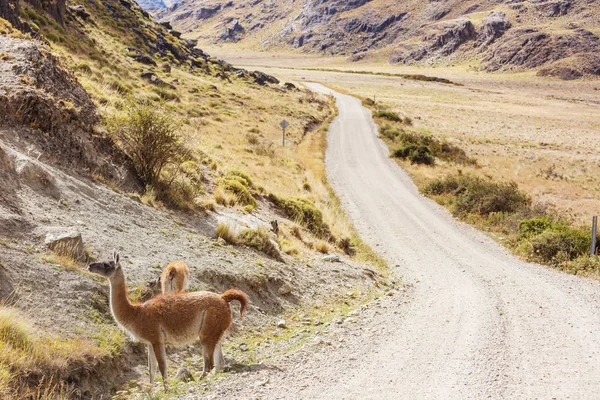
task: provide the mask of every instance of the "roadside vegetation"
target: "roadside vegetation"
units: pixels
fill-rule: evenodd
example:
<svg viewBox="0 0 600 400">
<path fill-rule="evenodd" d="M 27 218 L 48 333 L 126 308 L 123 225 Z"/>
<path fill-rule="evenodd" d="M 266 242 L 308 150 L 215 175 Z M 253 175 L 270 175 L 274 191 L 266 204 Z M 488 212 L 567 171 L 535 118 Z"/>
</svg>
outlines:
<svg viewBox="0 0 600 400">
<path fill-rule="evenodd" d="M 372 115 L 379 126 L 379 133 L 390 149 L 392 157 L 415 176 L 421 191 L 449 209 L 455 216 L 486 231 L 525 260 L 546 264 L 570 273 L 593 276 L 600 279 L 600 263 L 597 257 L 590 257 L 591 233 L 589 228 L 580 226 L 559 213 L 552 205 L 536 202 L 513 181 L 493 179 L 482 172 L 477 160 L 469 155 L 460 147 L 421 129 L 414 129 L 411 117 L 405 117 L 370 99 L 365 99 L 362 104 L 374 110 Z M 438 165 L 447 167 L 435 172 Z"/>
</svg>

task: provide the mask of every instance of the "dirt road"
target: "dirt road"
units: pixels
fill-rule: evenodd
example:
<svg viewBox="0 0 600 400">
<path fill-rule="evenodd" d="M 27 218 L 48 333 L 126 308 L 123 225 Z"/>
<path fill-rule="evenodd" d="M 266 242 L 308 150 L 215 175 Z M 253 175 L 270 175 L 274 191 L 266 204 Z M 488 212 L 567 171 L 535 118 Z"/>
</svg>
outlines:
<svg viewBox="0 0 600 400">
<path fill-rule="evenodd" d="M 334 93 L 339 106 L 339 117 L 331 124 L 326 157 L 328 177 L 363 238 L 386 257 L 407 285 L 406 291 L 383 299 L 340 325 L 333 324 L 310 346 L 282 359 L 269 362 L 260 369 L 231 379 L 213 394 L 222 397 L 278 399 L 483 399 L 591 399 L 600 397 L 600 284 L 518 260 L 483 234 L 455 220 L 436 204 L 420 195 L 408 176 L 388 157 L 388 151 L 377 137 L 377 131 L 368 111 L 353 97 Z M 321 85 L 309 84 L 313 90 L 331 92 Z"/>
</svg>

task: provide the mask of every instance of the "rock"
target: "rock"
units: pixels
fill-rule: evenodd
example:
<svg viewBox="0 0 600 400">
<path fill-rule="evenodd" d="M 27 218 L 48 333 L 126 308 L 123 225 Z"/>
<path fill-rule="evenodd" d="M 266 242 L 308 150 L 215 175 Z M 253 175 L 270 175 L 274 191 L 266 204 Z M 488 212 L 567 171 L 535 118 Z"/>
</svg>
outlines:
<svg viewBox="0 0 600 400">
<path fill-rule="evenodd" d="M 270 75 L 264 73 L 260 71 L 254 71 L 249 73 L 249 74 L 253 79 L 254 77 L 255 82 L 259 84 L 259 85 L 263 85 L 267 83 L 275 84 L 279 84 L 280 82 L 278 79 Z"/>
<path fill-rule="evenodd" d="M 81 233 L 76 231 L 67 231 L 69 232 L 55 233 L 47 233 L 45 240 L 45 245 L 56 254 L 73 258 L 73 259 L 84 262 L 87 260 L 87 255 L 85 250 Z"/>
<path fill-rule="evenodd" d="M 269 378 L 264 379 L 263 381 L 259 381 L 255 382 L 254 386 L 257 387 L 263 386 L 267 384 L 268 382 L 269 384 Z"/>
<path fill-rule="evenodd" d="M 175 31 L 176 30 L 172 30 L 168 32 L 173 36 L 177 38 L 180 38 L 181 36 L 181 32 Z"/>
<path fill-rule="evenodd" d="M 440 50 L 441 55 L 448 55 L 452 53 L 463 43 L 474 38 L 476 33 L 474 25 L 468 20 L 460 20 L 453 23 L 444 23 L 442 32 L 426 35 L 425 40 L 431 42 L 429 47 L 433 50 Z"/>
<path fill-rule="evenodd" d="M 0 265 L 0 304 L 11 304 L 16 299 L 16 295 L 14 292 L 14 288 L 13 286 L 7 270 L 1 263 Z"/>
<path fill-rule="evenodd" d="M 345 319 L 344 322 L 345 323 L 352 323 L 356 322 L 356 319 L 352 317 L 349 317 Z"/>
<path fill-rule="evenodd" d="M 329 255 L 322 257 L 322 260 L 326 262 L 339 262 L 341 261 L 339 256 L 337 255 Z"/>
<path fill-rule="evenodd" d="M 280 328 L 284 329 L 287 328 L 287 325 L 285 320 L 282 319 L 277 322 L 277 327 Z"/>
<path fill-rule="evenodd" d="M 498 38 L 502 36 L 507 30 L 511 28 L 511 23 L 507 20 L 504 12 L 492 12 L 484 19 L 479 33 L 477 39 L 479 41 L 482 43 L 482 46 L 487 46 L 494 42 Z"/>
<path fill-rule="evenodd" d="M 297 86 L 290 82 L 285 82 L 283 85 L 284 88 L 288 90 L 297 90 Z"/>
<path fill-rule="evenodd" d="M 83 5 L 72 5 L 74 6 L 69 6 L 68 9 L 72 14 L 80 18 L 85 21 L 92 15 L 87 11 Z"/>
<path fill-rule="evenodd" d="M 147 65 L 157 66 L 155 65 L 157 65 L 155 61 L 149 56 L 145 54 L 138 49 L 130 47 L 131 48 L 127 48 L 128 54 L 128 56 L 137 62 Z"/>
<path fill-rule="evenodd" d="M 197 46 L 198 42 L 198 40 L 192 39 L 184 39 L 185 46 L 191 49 L 195 48 Z"/>
<path fill-rule="evenodd" d="M 389 291 L 385 294 L 388 296 L 393 296 L 394 294 L 394 292 L 393 291 Z"/>
<path fill-rule="evenodd" d="M 176 87 L 164 81 L 157 76 L 154 72 L 150 71 L 146 71 L 139 75 L 150 83 L 157 86 L 166 87 L 171 89 L 176 91 Z"/>
<path fill-rule="evenodd" d="M 28 158 L 21 157 L 23 158 L 17 158 L 15 162 L 15 170 L 21 182 L 25 184 L 38 193 L 52 198 L 56 200 L 60 199 L 61 193 L 56 184 L 56 180 L 46 169 L 36 162 Z"/>
<path fill-rule="evenodd" d="M 194 381 L 194 378 L 189 369 L 184 366 L 181 366 L 178 370 L 176 374 L 175 378 L 183 382 L 189 382 Z"/>
<path fill-rule="evenodd" d="M 292 287 L 287 283 L 284 283 L 278 290 L 279 294 L 283 296 L 289 295 L 292 291 Z"/>
<path fill-rule="evenodd" d="M 244 352 L 248 351 L 249 348 L 247 344 L 243 343 L 239 345 L 240 350 Z"/>
<path fill-rule="evenodd" d="M 159 22 L 159 24 L 163 27 L 168 30 L 172 30 L 173 28 L 169 21 L 165 21 L 163 22 Z"/>
<path fill-rule="evenodd" d="M 532 29 L 520 29 L 518 30 L 511 30 L 504 36 L 502 41 L 495 46 L 494 51 L 484 58 L 484 70 L 490 72 L 514 67 L 529 68 L 534 68 L 573 56 L 578 53 L 598 54 L 600 50 L 600 39 L 591 32 L 583 29 L 577 29 L 572 33 L 551 34 Z"/>
<path fill-rule="evenodd" d="M 560 1 L 547 2 L 537 5 L 536 9 L 544 14 L 549 17 L 557 17 L 562 16 L 568 14 L 569 10 L 571 9 L 573 5 L 571 0 L 558 0 Z"/>
<path fill-rule="evenodd" d="M 171 65 L 168 63 L 164 63 L 159 67 L 165 72 L 170 73 L 172 69 Z"/>
<path fill-rule="evenodd" d="M 231 22 L 231 25 L 225 27 L 225 31 L 221 36 L 221 40 L 225 41 L 227 40 L 235 42 L 239 41 L 240 39 L 237 35 L 242 34 L 245 30 L 241 25 L 238 19 L 236 19 Z"/>
</svg>

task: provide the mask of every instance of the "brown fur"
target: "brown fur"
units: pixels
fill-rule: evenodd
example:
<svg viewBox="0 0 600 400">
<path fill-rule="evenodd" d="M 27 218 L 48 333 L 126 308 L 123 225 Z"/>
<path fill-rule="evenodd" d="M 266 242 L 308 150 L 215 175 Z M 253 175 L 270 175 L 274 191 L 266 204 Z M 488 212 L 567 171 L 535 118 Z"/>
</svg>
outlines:
<svg viewBox="0 0 600 400">
<path fill-rule="evenodd" d="M 189 288 L 190 270 L 184 261 L 174 261 L 168 265 L 162 273 L 160 278 L 161 286 L 161 290 L 163 294 L 174 292 L 183 292 Z"/>
<path fill-rule="evenodd" d="M 119 263 L 119 255 L 115 253 L 112 260 L 95 263 L 88 265 L 89 271 L 106 277 L 110 283 L 110 305 L 113 316 L 118 323 L 136 339 L 148 345 L 151 382 L 153 378 L 153 360 L 157 361 L 166 389 L 167 381 L 167 364 L 165 346 L 179 346 L 192 343 L 199 338 L 201 343 L 204 362 L 203 376 L 214 368 L 214 353 L 224 333 L 230 327 L 232 320 L 231 310 L 228 303 L 233 300 L 238 300 L 242 305 L 241 313 L 245 310 L 247 302 L 245 294 L 232 288 L 222 295 L 208 292 L 172 293 L 158 296 L 143 303 L 131 303 L 128 298 L 125 275 Z"/>
</svg>

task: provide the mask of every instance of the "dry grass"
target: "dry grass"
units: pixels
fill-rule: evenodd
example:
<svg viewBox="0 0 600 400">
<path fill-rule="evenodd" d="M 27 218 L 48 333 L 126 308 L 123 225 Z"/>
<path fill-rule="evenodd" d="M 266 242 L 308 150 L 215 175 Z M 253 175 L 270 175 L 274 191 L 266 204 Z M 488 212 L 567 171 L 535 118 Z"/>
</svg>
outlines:
<svg viewBox="0 0 600 400">
<path fill-rule="evenodd" d="M 100 347 L 88 340 L 82 339 L 61 339 L 37 334 L 15 309 L 0 306 L 0 394 L 8 394 L 6 398 L 16 395 L 20 397 L 38 399 L 67 398 L 72 392 L 72 388 L 62 380 L 84 367 L 94 365 L 99 358 L 111 356 L 111 352 Z"/>
<path fill-rule="evenodd" d="M 221 238 L 227 243 L 232 244 L 234 245 L 238 243 L 238 239 L 237 236 L 229 224 L 220 223 L 217 227 L 216 232 L 216 236 L 217 238 Z"/>
</svg>

